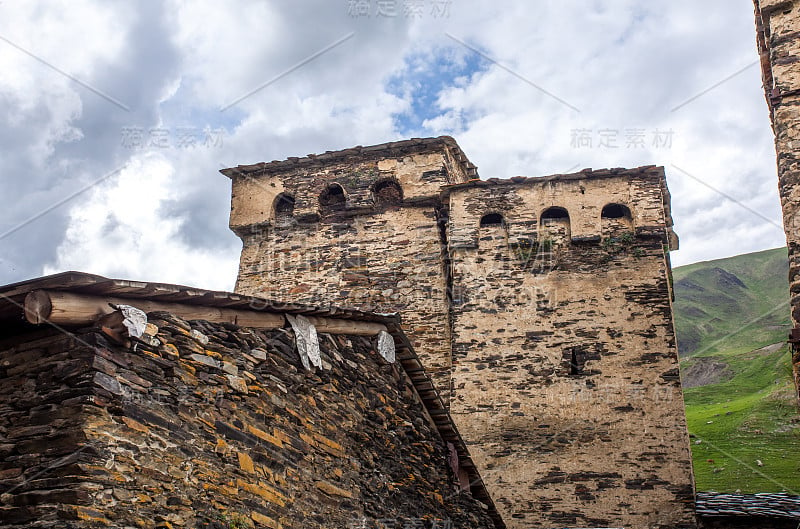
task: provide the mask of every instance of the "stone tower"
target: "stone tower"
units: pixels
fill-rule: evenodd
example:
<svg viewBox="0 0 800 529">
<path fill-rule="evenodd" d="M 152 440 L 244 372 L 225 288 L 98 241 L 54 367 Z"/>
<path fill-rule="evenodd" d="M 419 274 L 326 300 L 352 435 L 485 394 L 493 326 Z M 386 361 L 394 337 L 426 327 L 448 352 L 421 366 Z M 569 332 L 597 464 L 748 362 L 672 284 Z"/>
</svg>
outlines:
<svg viewBox="0 0 800 529">
<path fill-rule="evenodd" d="M 442 187 L 476 178 L 476 170 L 451 137 L 408 141 L 356 149 L 222 170 L 233 182 L 230 228 L 244 241 L 236 291 L 289 302 L 352 307 L 383 312 L 400 312 L 407 327 L 415 330 L 409 336 L 446 402 L 449 396 L 451 330 L 448 291 L 449 270 L 443 239 L 446 235 L 446 213 L 440 197 Z"/>
<path fill-rule="evenodd" d="M 789 257 L 789 273 L 791 313 L 794 327 L 791 333 L 793 373 L 796 387 L 800 392 L 800 65 L 800 4 L 795 0 L 755 0 L 757 44 L 761 62 L 763 84 L 775 138 L 779 186 Z"/>
<path fill-rule="evenodd" d="M 694 528 L 692 473 L 672 318 L 668 251 L 678 243 L 671 229 L 669 199 L 663 168 L 613 169 L 537 178 L 483 181 L 451 137 L 411 140 L 222 170 L 233 182 L 231 227 L 244 242 L 236 291 L 277 300 L 401 313 L 403 325 L 449 408 L 508 527 L 563 527 L 624 526 L 630 528 Z"/>
</svg>

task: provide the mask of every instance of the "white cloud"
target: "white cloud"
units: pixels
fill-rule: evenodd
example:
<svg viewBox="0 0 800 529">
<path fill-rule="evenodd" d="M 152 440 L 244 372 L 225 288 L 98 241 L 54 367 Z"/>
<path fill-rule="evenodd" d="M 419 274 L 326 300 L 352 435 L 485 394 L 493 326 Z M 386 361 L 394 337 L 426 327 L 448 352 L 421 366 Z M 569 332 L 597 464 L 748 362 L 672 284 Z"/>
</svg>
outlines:
<svg viewBox="0 0 800 529">
<path fill-rule="evenodd" d="M 8 188 L 20 192 L 0 216 L 6 229 L 73 190 L 127 162 L 115 183 L 82 195 L 0 243 L 6 248 L 0 274 L 9 281 L 67 268 L 119 276 L 232 288 L 240 243 L 227 229 L 229 182 L 216 172 L 222 167 L 401 139 L 396 115 L 412 116 L 422 134 L 453 134 L 484 177 L 534 176 L 580 169 L 658 164 L 666 167 L 682 249 L 672 256 L 675 265 L 785 244 L 781 230 L 746 208 L 780 224 L 772 138 L 757 65 L 702 93 L 756 60 L 752 7 L 749 0 L 676 1 L 667 3 L 549 1 L 492 3 L 453 1 L 448 16 L 432 16 L 429 3 L 419 18 L 375 17 L 351 17 L 347 1 L 285 2 L 192 2 L 109 4 L 84 0 L 69 4 L 31 3 L 0 4 L 0 35 L 130 106 L 129 113 L 5 43 L 0 42 L 0 66 L 13 74 L 0 80 L 0 116 L 7 128 L 0 154 Z M 140 127 L 145 137 L 154 126 L 170 133 L 169 148 L 124 150 L 119 143 L 123 126 Z M 185 149 L 175 144 L 178 127 L 226 129 L 222 144 Z M 421 115 L 413 116 L 422 93 L 433 88 L 420 82 L 445 63 L 456 73 L 442 71 L 435 81 L 445 83 Z M 643 131 L 645 146 L 626 147 L 628 128 Z M 616 131 L 617 148 L 599 147 L 602 131 Z M 577 129 L 591 131 L 592 147 L 572 143 Z M 655 131 L 672 130 L 671 145 L 653 146 Z M 256 90 L 222 113 L 220 108 Z M 472 47 L 499 63 L 502 67 L 477 55 Z M 683 169 L 718 192 L 676 169 Z"/>
<path fill-rule="evenodd" d="M 164 202 L 170 199 L 181 199 L 181 194 L 173 185 L 174 170 L 171 163 L 158 152 L 133 156 L 127 167 L 121 171 L 113 183 L 96 189 L 85 205 L 71 209 L 66 238 L 58 250 L 58 266 L 47 265 L 44 273 L 54 273 L 67 268 L 114 277 L 186 284 L 214 289 L 229 290 L 233 288 L 232 274 L 238 261 L 236 246 L 227 247 L 227 252 L 213 252 L 206 249 L 192 247 L 180 238 L 185 219 L 165 217 L 161 211 Z"/>
<path fill-rule="evenodd" d="M 476 116 L 456 138 L 485 177 L 548 174 L 589 167 L 629 167 L 652 164 L 665 166 L 672 194 L 673 213 L 683 249 L 673 255 L 675 265 L 783 245 L 776 185 L 774 153 L 755 50 L 752 4 L 744 0 L 733 2 L 673 2 L 666 4 L 615 3 L 613 9 L 605 5 L 569 2 L 503 9 L 494 18 L 478 12 L 459 13 L 465 19 L 481 18 L 482 24 L 464 23 L 454 35 L 498 62 L 468 85 L 443 91 L 439 101 L 445 112 L 425 122 L 432 134 L 450 130 L 461 116 Z M 592 147 L 571 145 L 571 139 L 579 128 L 592 134 Z M 653 146 L 656 131 L 672 131 L 670 146 Z M 634 137 L 636 129 L 644 133 L 644 146 L 627 146 L 628 132 Z M 599 145 L 603 131 L 616 140 L 616 149 Z M 538 12 L 547 23 L 531 26 L 527 14 Z M 772 222 L 751 213 L 749 207 Z M 697 178 L 684 175 L 676 165 Z M 580 110 L 572 110 L 559 99 Z"/>
</svg>

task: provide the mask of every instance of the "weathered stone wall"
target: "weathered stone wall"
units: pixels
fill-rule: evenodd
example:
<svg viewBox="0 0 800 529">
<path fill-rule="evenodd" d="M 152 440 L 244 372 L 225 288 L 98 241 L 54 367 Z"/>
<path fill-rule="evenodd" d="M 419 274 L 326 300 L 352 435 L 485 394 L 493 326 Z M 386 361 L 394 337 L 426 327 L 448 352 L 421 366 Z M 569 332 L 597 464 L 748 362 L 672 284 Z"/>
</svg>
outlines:
<svg viewBox="0 0 800 529">
<path fill-rule="evenodd" d="M 443 441 L 432 428 L 403 371 L 379 357 L 370 338 L 319 334 L 324 366 L 312 373 L 304 370 L 294 349 L 292 332 L 281 330 L 266 332 L 204 322 L 187 322 L 165 313 L 152 313 L 149 320 L 158 326 L 157 342 L 137 343 L 134 351 L 109 345 L 100 334 L 89 332 L 73 338 L 60 335 L 7 347 L 0 352 L 0 518 L 0 527 L 87 527 L 92 526 L 218 528 L 245 527 L 296 528 L 404 526 L 424 527 L 494 527 L 483 508 L 470 497 L 457 493 Z"/>
<path fill-rule="evenodd" d="M 430 147 L 420 146 L 372 156 L 368 153 L 315 164 L 292 164 L 279 168 L 271 167 L 261 174 L 232 174 L 233 188 L 231 227 L 244 240 L 236 292 L 272 299 L 315 305 L 348 307 L 380 312 L 401 312 L 404 328 L 446 403 L 449 395 L 450 331 L 443 235 L 444 221 L 439 210 L 441 186 L 465 181 L 468 177 L 464 163 L 456 160 L 447 146 L 439 142 Z M 328 189 L 339 185 L 344 193 L 344 202 L 329 204 L 325 199 Z M 278 195 L 293 199 L 293 212 L 280 211 Z"/>
<path fill-rule="evenodd" d="M 89 368 L 94 357 L 94 349 L 69 336 L 54 331 L 49 335 L 30 338 L 16 345 L 4 347 L 0 355 L 0 527 L 25 526 L 61 526 L 60 520 L 77 513 L 68 511 L 62 505 L 88 505 L 91 501 L 91 491 L 82 484 L 96 460 L 96 452 L 89 444 L 83 425 L 100 408 L 93 403 L 92 373 Z"/>
<path fill-rule="evenodd" d="M 692 472 L 672 319 L 668 267 L 664 250 L 671 237 L 665 212 L 663 169 L 645 168 L 638 170 L 593 173 L 546 179 L 519 179 L 460 186 L 450 191 L 450 248 L 453 288 L 453 394 L 451 412 L 495 501 L 510 527 L 565 527 L 620 526 L 635 528 L 694 527 Z M 631 216 L 600 218 L 607 204 L 625 205 Z M 541 219 L 552 206 L 566 209 L 570 218 Z M 481 228 L 481 218 L 495 222 Z"/>
<path fill-rule="evenodd" d="M 652 166 L 631 170 L 601 170 L 537 179 L 475 180 L 463 164 L 447 164 L 448 149 L 397 154 L 385 146 L 323 155 L 329 159 L 305 158 L 222 171 L 233 179 L 232 227 L 244 241 L 237 291 L 269 298 L 284 294 L 289 301 L 399 312 L 425 366 L 433 372 L 438 389 L 451 401 L 454 417 L 509 528 L 623 525 L 634 528 L 694 527 L 693 484 L 672 320 L 668 248 L 677 249 L 663 169 Z M 399 183 L 402 203 L 380 202 L 375 183 L 387 179 Z M 346 200 L 331 208 L 326 191 L 333 182 L 342 186 Z M 280 204 L 280 193 L 293 197 L 295 208 L 290 217 Z"/>
<path fill-rule="evenodd" d="M 786 233 L 790 267 L 789 274 L 792 314 L 795 329 L 792 333 L 794 376 L 796 385 L 800 390 L 800 66 L 800 6 L 796 0 L 754 0 L 756 13 L 757 44 L 761 60 L 763 84 L 775 135 L 779 189 L 783 211 L 783 220 Z"/>
</svg>

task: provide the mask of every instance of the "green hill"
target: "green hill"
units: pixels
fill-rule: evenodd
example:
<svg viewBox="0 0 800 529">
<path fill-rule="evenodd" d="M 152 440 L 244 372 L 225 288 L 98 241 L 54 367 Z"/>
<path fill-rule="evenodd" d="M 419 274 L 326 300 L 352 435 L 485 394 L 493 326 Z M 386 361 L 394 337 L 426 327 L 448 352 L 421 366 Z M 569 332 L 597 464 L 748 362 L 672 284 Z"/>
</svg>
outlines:
<svg viewBox="0 0 800 529">
<path fill-rule="evenodd" d="M 736 350 L 748 350 L 779 341 L 785 341 L 789 328 L 788 261 L 785 247 L 770 250 L 684 266 L 674 269 L 673 274 L 675 297 L 675 319 L 680 356 Z"/>
<path fill-rule="evenodd" d="M 691 437 L 697 490 L 738 491 L 747 493 L 784 491 L 800 495 L 800 454 L 796 449 L 800 440 L 800 428 L 786 340 L 789 328 L 788 283 L 788 264 L 785 247 L 681 267 L 674 269 L 675 316 L 688 425 Z"/>
</svg>

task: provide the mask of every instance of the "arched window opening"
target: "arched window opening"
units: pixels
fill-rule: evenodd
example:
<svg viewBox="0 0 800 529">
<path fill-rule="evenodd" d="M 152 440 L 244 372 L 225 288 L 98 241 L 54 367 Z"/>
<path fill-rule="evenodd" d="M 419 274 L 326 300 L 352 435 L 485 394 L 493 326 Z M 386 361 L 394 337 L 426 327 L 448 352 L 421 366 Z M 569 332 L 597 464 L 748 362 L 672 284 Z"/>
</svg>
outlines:
<svg viewBox="0 0 800 529">
<path fill-rule="evenodd" d="M 617 203 L 610 203 L 603 207 L 601 214 L 601 237 L 607 241 L 613 241 L 618 237 L 630 237 L 634 226 L 630 209 L 625 205 Z"/>
<path fill-rule="evenodd" d="M 335 183 L 328 186 L 325 191 L 321 194 L 319 200 L 320 206 L 329 209 L 340 209 L 344 207 L 346 200 L 346 196 L 344 190 L 341 185 Z"/>
<path fill-rule="evenodd" d="M 601 217 L 607 219 L 622 219 L 631 220 L 631 214 L 630 210 L 627 206 L 620 204 L 608 204 L 602 209 Z"/>
<path fill-rule="evenodd" d="M 290 216 L 293 214 L 295 203 L 295 199 L 290 195 L 282 193 L 277 196 L 274 202 L 274 207 L 276 216 Z"/>
<path fill-rule="evenodd" d="M 483 216 L 480 220 L 480 224 L 479 224 L 481 228 L 488 227 L 505 227 L 505 221 L 502 215 L 498 213 L 491 213 Z"/>
<path fill-rule="evenodd" d="M 550 207 L 542 213 L 541 218 L 543 224 L 547 222 L 544 221 L 554 221 L 569 222 L 569 215 L 566 209 L 559 207 Z"/>
<path fill-rule="evenodd" d="M 274 212 L 274 216 L 276 224 L 284 224 L 291 221 L 294 212 L 295 200 L 293 196 L 285 193 L 280 193 L 275 199 L 273 203 Z"/>
<path fill-rule="evenodd" d="M 375 203 L 380 204 L 400 204 L 403 199 L 403 192 L 401 186 L 394 180 L 387 179 L 377 182 L 373 188 L 373 192 Z"/>
<path fill-rule="evenodd" d="M 541 215 L 541 219 L 540 224 L 542 228 L 539 235 L 541 244 L 547 244 L 551 247 L 569 244 L 571 235 L 569 214 L 565 208 L 553 206 L 545 210 Z"/>
</svg>

